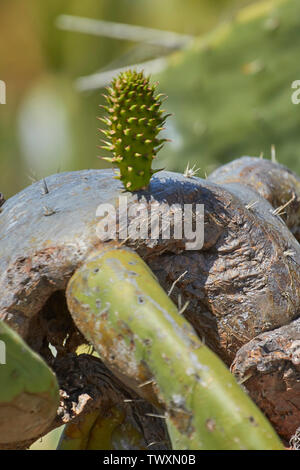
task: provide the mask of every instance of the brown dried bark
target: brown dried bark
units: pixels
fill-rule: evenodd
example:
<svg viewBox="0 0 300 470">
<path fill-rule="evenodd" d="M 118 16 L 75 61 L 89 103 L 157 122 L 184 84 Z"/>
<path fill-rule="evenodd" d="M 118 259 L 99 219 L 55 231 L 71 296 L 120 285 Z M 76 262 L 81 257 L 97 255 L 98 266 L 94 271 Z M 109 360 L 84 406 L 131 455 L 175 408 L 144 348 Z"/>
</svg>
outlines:
<svg viewBox="0 0 300 470">
<path fill-rule="evenodd" d="M 265 413 L 283 438 L 288 442 L 300 425 L 300 318 L 289 324 L 273 331 L 261 334 L 245 345 L 239 350 L 232 365 L 231 369 L 240 383 L 244 384 L 253 400 Z"/>
</svg>

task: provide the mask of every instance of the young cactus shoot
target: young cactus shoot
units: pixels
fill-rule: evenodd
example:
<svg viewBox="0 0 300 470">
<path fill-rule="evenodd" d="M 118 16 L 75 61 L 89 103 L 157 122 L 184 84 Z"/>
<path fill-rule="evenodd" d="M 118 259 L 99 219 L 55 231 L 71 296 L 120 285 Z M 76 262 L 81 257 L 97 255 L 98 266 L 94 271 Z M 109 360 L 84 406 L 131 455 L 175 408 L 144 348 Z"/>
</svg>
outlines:
<svg viewBox="0 0 300 470">
<path fill-rule="evenodd" d="M 162 129 L 168 115 L 163 115 L 164 111 L 160 109 L 162 94 L 155 96 L 156 84 L 150 84 L 150 77 L 145 77 L 143 72 L 129 70 L 122 73 L 112 81 L 111 87 L 107 88 L 107 95 L 104 95 L 108 105 L 103 107 L 107 113 L 106 117 L 99 119 L 108 126 L 100 131 L 105 135 L 104 145 L 100 147 L 111 152 L 113 157 L 101 157 L 105 160 L 110 162 L 119 168 L 119 178 L 123 183 L 126 190 L 131 191 L 145 189 L 148 185 L 153 174 L 158 170 L 152 170 L 152 162 L 166 140 L 157 137 Z"/>
</svg>

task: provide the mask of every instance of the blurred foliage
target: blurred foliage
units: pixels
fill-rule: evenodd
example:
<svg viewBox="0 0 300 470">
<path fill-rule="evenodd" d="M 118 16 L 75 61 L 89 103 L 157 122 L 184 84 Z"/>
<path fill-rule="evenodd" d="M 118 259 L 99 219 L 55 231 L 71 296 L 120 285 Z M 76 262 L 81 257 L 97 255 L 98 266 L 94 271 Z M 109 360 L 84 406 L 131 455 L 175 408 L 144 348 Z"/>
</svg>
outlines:
<svg viewBox="0 0 300 470">
<path fill-rule="evenodd" d="M 44 177 L 54 172 L 101 166 L 106 165 L 96 159 L 98 140 L 96 115 L 101 113 L 97 105 L 101 103 L 101 90 L 84 93 L 79 93 L 74 87 L 74 79 L 108 67 L 112 63 L 117 64 L 123 54 L 130 56 L 134 43 L 72 32 L 62 31 L 56 28 L 55 21 L 59 14 L 79 15 L 91 18 L 122 22 L 190 34 L 202 35 L 246 1 L 235 0 L 150 0 L 57 0 L 0 0 L 0 26 L 2 37 L 0 45 L 0 79 L 5 81 L 7 86 L 7 105 L 0 105 L 0 158 L 1 190 L 7 198 L 29 184 L 31 179 Z M 180 94 L 185 90 L 181 87 Z"/>
<path fill-rule="evenodd" d="M 232 21 L 220 26 L 210 34 L 197 40 L 189 51 L 177 53 L 170 58 L 168 68 L 159 76 L 160 86 L 169 97 L 167 110 L 175 114 L 170 120 L 174 142 L 162 151 L 165 166 L 174 170 L 183 170 L 188 162 L 195 163 L 202 168 L 201 176 L 223 163 L 244 155 L 259 156 L 262 151 L 265 157 L 270 158 L 271 145 L 275 145 L 278 161 L 300 173 L 300 161 L 298 151 L 300 144 L 300 108 L 292 103 L 292 82 L 299 78 L 299 64 L 297 59 L 300 46 L 300 2 L 295 0 L 262 1 L 238 13 Z"/>
</svg>

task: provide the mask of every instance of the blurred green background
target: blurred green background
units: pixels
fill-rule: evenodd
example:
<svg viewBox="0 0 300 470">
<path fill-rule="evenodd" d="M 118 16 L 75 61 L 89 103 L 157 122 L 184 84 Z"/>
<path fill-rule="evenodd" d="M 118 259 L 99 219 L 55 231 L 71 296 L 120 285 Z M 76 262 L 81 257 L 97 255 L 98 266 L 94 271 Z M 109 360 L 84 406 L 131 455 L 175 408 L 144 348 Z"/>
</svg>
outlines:
<svg viewBox="0 0 300 470">
<path fill-rule="evenodd" d="M 161 151 L 157 164 L 171 170 L 183 171 L 188 163 L 201 168 L 199 175 L 203 176 L 219 165 L 242 155 L 259 155 L 262 151 L 269 159 L 271 146 L 275 145 L 278 160 L 300 173 L 298 150 L 300 142 L 300 106 L 291 104 L 292 82 L 300 78 L 299 60 L 300 42 L 300 0 L 245 1 L 241 0 L 84 0 L 0 0 L 0 80 L 5 81 L 7 89 L 6 104 L 0 106 L 0 190 L 8 198 L 35 180 L 56 172 L 109 166 L 97 158 L 100 139 L 96 117 L 101 115 L 102 83 L 106 71 L 148 60 L 153 60 L 153 80 L 159 80 L 159 91 L 169 95 L 164 107 L 171 113 L 165 133 L 172 141 Z M 72 15 L 175 32 L 193 37 L 188 46 L 181 50 L 163 45 L 118 39 L 58 28 L 59 15 Z M 54 448 L 59 435 L 59 430 L 34 445 L 34 448 Z M 97 73 L 96 80 L 89 80 Z"/>
<path fill-rule="evenodd" d="M 98 106 L 102 101 L 101 90 L 78 91 L 74 85 L 76 79 L 102 69 L 135 62 L 136 56 L 146 58 L 153 53 L 155 57 L 161 55 L 159 46 L 152 51 L 150 46 L 126 41 L 61 30 L 54 24 L 60 14 L 67 14 L 168 30 L 184 34 L 199 36 L 211 30 L 216 24 L 230 17 L 237 8 L 246 2 L 222 0 L 84 0 L 1 0 L 0 7 L 0 79 L 6 82 L 7 90 L 6 105 L 0 105 L 0 190 L 7 198 L 31 183 L 31 179 L 43 177 L 58 171 L 76 170 L 84 168 L 98 168 L 106 164 L 97 159 L 99 140 L 97 115 L 102 114 Z M 183 96 L 188 91 L 183 82 L 175 94 Z M 167 165 L 169 169 L 175 168 L 171 160 Z M 161 153 L 165 163 L 166 153 Z M 172 108 L 171 101 L 166 107 Z"/>
<path fill-rule="evenodd" d="M 279 161 L 300 172 L 300 165 L 297 151 L 299 142 L 300 108 L 291 103 L 291 83 L 300 77 L 298 54 L 300 43 L 300 6 L 298 0 L 251 1 L 229 0 L 87 0 L 1 0 L 0 9 L 0 77 L 7 85 L 6 105 L 0 105 L 0 154 L 1 190 L 8 198 L 35 180 L 56 172 L 109 166 L 97 158 L 100 140 L 96 116 L 101 114 L 102 93 L 101 84 L 79 88 L 79 78 L 151 59 L 162 60 L 161 72 L 152 76 L 160 82 L 160 90 L 169 96 L 165 106 L 173 115 L 168 121 L 166 135 L 173 141 L 161 151 L 157 164 L 171 170 L 183 171 L 188 162 L 201 168 L 199 175 L 203 176 L 222 163 L 245 154 L 258 155 L 262 152 L 269 158 L 271 144 L 275 144 Z M 58 18 L 63 14 L 161 29 L 195 37 L 186 49 L 174 51 L 161 45 L 151 45 L 141 41 L 136 42 L 61 29 L 57 25 Z"/>
</svg>

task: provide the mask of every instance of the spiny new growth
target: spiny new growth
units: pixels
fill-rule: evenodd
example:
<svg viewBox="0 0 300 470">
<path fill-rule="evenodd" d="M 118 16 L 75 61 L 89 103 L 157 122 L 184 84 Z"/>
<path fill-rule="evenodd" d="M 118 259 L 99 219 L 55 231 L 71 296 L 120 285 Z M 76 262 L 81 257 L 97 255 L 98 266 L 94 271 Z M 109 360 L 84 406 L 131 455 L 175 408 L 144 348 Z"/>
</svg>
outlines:
<svg viewBox="0 0 300 470">
<path fill-rule="evenodd" d="M 119 168 L 120 175 L 116 177 L 121 180 L 127 190 L 134 191 L 147 188 L 153 174 L 158 171 L 151 168 L 153 160 L 167 139 L 159 139 L 158 134 L 162 129 L 166 119 L 170 115 L 163 115 L 164 111 L 160 110 L 162 94 L 154 96 L 156 85 L 150 85 L 149 77 L 145 77 L 143 73 L 129 70 L 122 73 L 112 81 L 111 87 L 107 88 L 108 95 L 104 95 L 108 105 L 103 107 L 107 112 L 109 116 L 99 119 L 108 126 L 106 130 L 99 129 L 105 136 L 104 145 L 100 147 L 113 153 L 113 157 L 103 157 L 101 158 L 112 163 Z"/>
</svg>

